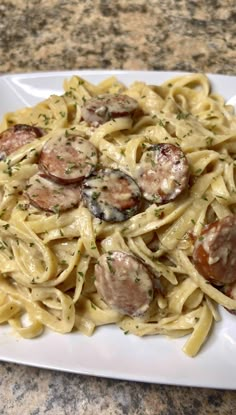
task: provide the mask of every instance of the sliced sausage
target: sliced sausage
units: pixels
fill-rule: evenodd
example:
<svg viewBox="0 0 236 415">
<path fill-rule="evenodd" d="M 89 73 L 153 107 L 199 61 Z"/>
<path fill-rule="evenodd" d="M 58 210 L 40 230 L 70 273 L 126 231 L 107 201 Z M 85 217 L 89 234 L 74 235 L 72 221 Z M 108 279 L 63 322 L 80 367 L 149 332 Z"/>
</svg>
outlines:
<svg viewBox="0 0 236 415">
<path fill-rule="evenodd" d="M 200 274 L 217 285 L 222 285 L 232 283 L 236 281 L 236 215 L 232 216 L 228 216 L 209 225 L 203 230 L 201 236 L 197 240 L 194 247 L 193 258 L 195 265 Z"/>
<path fill-rule="evenodd" d="M 135 181 L 128 175 L 117 169 L 105 169 L 103 170 L 99 170 L 97 174 L 91 176 L 87 179 L 84 180 L 82 188 L 82 197 L 91 213 L 96 217 L 109 222 L 120 222 L 126 220 L 137 213 L 141 198 L 141 192 Z"/>
<path fill-rule="evenodd" d="M 104 300 L 111 308 L 116 310 L 123 314 L 131 316 L 140 316 L 146 312 L 153 298 L 153 279 L 147 267 L 137 258 L 131 254 L 119 251 L 114 251 L 102 255 L 95 266 L 95 284 L 98 292 Z"/>
<path fill-rule="evenodd" d="M 232 283 L 234 284 L 228 284 L 223 287 L 223 290 L 224 294 L 231 298 L 231 299 L 236 300 L 236 282 Z M 227 308 L 225 309 L 230 312 L 232 314 L 236 315 L 236 310 L 231 310 Z"/>
<path fill-rule="evenodd" d="M 89 176 L 96 166 L 97 162 L 97 151 L 93 144 L 88 141 L 88 140 L 76 135 L 66 135 L 57 136 L 53 137 L 45 143 L 41 152 L 39 160 L 39 166 L 45 173 L 48 176 L 53 180 L 57 182 L 66 184 L 73 183 L 80 181 L 85 177 Z"/>
<path fill-rule="evenodd" d="M 187 160 L 184 154 L 180 148 L 171 144 L 161 143 L 149 147 L 142 155 L 137 172 L 137 182 L 143 192 L 143 196 L 148 200 L 159 204 L 163 204 L 175 199 L 178 195 L 184 191 L 188 184 L 189 174 L 189 168 Z"/>
<path fill-rule="evenodd" d="M 44 136 L 44 131 L 40 128 L 34 126 L 22 124 L 17 124 L 4 131 L 0 134 L 0 160 L 3 160 L 7 156 L 15 151 L 22 146 L 31 142 L 37 138 Z"/>
<path fill-rule="evenodd" d="M 126 95 L 120 94 L 103 94 L 90 99 L 85 102 L 81 109 L 81 113 L 82 117 L 87 123 L 96 127 L 101 124 L 103 124 L 112 119 L 120 117 L 129 116 L 133 116 L 135 112 L 139 106 L 138 102 L 134 99 Z"/>
<path fill-rule="evenodd" d="M 37 173 L 29 179 L 26 188 L 25 192 L 29 199 L 32 205 L 43 210 L 52 212 L 57 213 L 64 211 L 77 206 L 80 202 L 81 198 L 81 191 L 79 185 L 69 185 L 65 186 L 61 185 L 49 180 L 40 174 Z"/>
</svg>

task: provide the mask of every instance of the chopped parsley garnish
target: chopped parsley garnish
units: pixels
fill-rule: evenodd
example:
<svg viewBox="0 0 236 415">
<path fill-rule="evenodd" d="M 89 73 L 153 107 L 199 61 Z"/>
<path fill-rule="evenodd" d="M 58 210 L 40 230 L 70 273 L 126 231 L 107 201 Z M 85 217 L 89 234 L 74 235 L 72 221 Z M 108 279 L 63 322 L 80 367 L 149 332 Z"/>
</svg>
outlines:
<svg viewBox="0 0 236 415">
<path fill-rule="evenodd" d="M 50 119 L 51 118 L 46 115 L 47 114 L 40 113 L 42 114 L 39 114 L 38 118 L 43 118 L 44 124 L 47 125 L 49 124 Z"/>
<path fill-rule="evenodd" d="M 186 113 L 180 112 L 176 115 L 176 117 L 178 120 L 185 119 L 189 117 L 190 113 Z"/>
</svg>

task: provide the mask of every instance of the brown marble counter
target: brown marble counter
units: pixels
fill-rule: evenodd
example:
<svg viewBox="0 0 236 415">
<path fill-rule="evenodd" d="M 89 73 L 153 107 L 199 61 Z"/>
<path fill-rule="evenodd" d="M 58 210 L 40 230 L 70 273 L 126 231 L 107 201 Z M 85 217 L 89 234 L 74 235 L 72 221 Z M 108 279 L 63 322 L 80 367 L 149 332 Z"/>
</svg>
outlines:
<svg viewBox="0 0 236 415">
<path fill-rule="evenodd" d="M 236 75 L 236 0 L 162 0 L 113 0 L 29 0 L 0 0 L 0 73 L 7 73 L 92 68 L 177 70 L 196 71 L 230 74 Z M 168 386 L 103 379 L 32 368 L 8 363 L 0 363 L 0 415 L 38 415 L 45 414 L 58 415 L 93 414 L 169 415 L 177 414 L 192 415 L 232 415 L 236 413 L 236 393 L 232 391 Z"/>
</svg>

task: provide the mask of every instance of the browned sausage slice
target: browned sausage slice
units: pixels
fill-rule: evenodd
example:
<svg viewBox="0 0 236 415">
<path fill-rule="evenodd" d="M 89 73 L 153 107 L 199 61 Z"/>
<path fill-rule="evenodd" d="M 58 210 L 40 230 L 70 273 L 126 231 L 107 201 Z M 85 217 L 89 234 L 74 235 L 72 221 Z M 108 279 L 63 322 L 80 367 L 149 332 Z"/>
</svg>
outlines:
<svg viewBox="0 0 236 415">
<path fill-rule="evenodd" d="M 189 174 L 189 168 L 187 160 L 184 154 L 180 148 L 171 144 L 163 143 L 150 146 L 143 154 L 141 158 L 137 173 L 137 182 L 143 192 L 143 196 L 148 200 L 159 204 L 166 203 L 175 199 L 178 195 L 184 191 L 188 184 Z"/>
<path fill-rule="evenodd" d="M 223 290 L 224 294 L 231 298 L 231 299 L 236 300 L 236 282 L 232 283 L 234 284 L 226 284 L 223 288 Z M 227 308 L 225 309 L 230 312 L 232 314 L 236 315 L 236 310 L 231 310 Z"/>
<path fill-rule="evenodd" d="M 0 160 L 3 160 L 7 156 L 15 151 L 22 146 L 31 142 L 37 138 L 39 138 L 45 134 L 42 129 L 34 126 L 22 124 L 17 124 L 4 131 L 0 134 Z"/>
<path fill-rule="evenodd" d="M 146 312 L 153 298 L 153 281 L 148 269 L 140 260 L 131 254 L 119 251 L 114 251 L 112 252 L 103 254 L 98 260 L 98 262 L 95 266 L 95 284 L 98 292 L 104 300 L 111 308 L 116 310 L 123 314 L 131 316 L 140 316 Z"/>
<path fill-rule="evenodd" d="M 65 184 L 74 183 L 80 181 L 85 177 L 89 176 L 96 166 L 97 162 L 97 151 L 93 144 L 88 141 L 88 140 L 76 135 L 66 135 L 57 136 L 53 137 L 45 143 L 41 152 L 39 160 L 39 167 L 53 180 L 60 183 L 67 183 Z"/>
<path fill-rule="evenodd" d="M 193 255 L 194 262 L 197 269 L 202 276 L 216 284 L 221 285 L 232 283 L 236 281 L 236 215 L 232 216 L 228 216 L 209 225 L 205 228 L 195 244 Z"/>
<path fill-rule="evenodd" d="M 57 213 L 64 211 L 77 206 L 80 202 L 81 198 L 81 188 L 77 185 L 71 185 L 63 186 L 51 181 L 39 174 L 36 174 L 29 179 L 25 192 L 29 199 L 32 205 L 43 210 L 52 212 Z"/>
<path fill-rule="evenodd" d="M 95 126 L 106 123 L 108 121 L 115 118 L 127 116 L 132 116 L 139 107 L 138 102 L 134 99 L 126 95 L 122 94 L 104 94 L 90 99 L 85 102 L 81 109 L 81 114 L 83 119 L 89 124 Z"/>
<path fill-rule="evenodd" d="M 140 190 L 135 181 L 128 175 L 117 169 L 108 169 L 100 170 L 95 174 L 84 180 L 82 188 L 82 197 L 91 213 L 95 216 L 105 221 L 112 222 L 120 222 L 126 220 L 137 213 L 140 204 L 141 196 Z"/>
</svg>

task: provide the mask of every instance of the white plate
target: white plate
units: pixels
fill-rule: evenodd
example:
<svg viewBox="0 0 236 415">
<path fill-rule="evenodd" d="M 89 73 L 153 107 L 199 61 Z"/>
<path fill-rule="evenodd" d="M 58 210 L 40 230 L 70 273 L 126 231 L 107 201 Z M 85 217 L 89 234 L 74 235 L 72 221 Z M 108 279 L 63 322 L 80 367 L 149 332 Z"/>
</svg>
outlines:
<svg viewBox="0 0 236 415">
<path fill-rule="evenodd" d="M 26 340 L 17 338 L 13 335 L 8 327 L 1 326 L 0 333 L 0 360 L 83 374 L 95 375 L 114 378 L 158 383 L 228 389 L 236 389 L 236 317 L 221 309 L 222 321 L 216 325 L 211 336 L 197 357 L 193 359 L 185 356 L 181 349 L 186 339 L 171 340 L 161 336 L 140 338 L 130 335 L 124 335 L 122 331 L 113 326 L 99 328 L 90 339 L 78 333 L 63 335 L 48 332 L 35 340 Z M 176 75 L 176 72 L 112 71 L 93 71 L 58 72 L 11 75 L 0 77 L 0 118 L 6 111 L 12 111 L 27 105 L 32 105 L 54 93 L 61 93 L 63 80 L 74 74 L 79 74 L 91 81 L 96 83 L 113 74 L 127 84 L 137 80 L 142 80 L 152 83 L 160 83 Z M 236 94 L 236 77 L 216 75 L 210 75 L 213 87 L 227 99 Z"/>
</svg>

